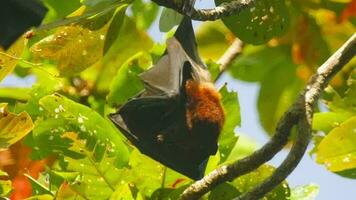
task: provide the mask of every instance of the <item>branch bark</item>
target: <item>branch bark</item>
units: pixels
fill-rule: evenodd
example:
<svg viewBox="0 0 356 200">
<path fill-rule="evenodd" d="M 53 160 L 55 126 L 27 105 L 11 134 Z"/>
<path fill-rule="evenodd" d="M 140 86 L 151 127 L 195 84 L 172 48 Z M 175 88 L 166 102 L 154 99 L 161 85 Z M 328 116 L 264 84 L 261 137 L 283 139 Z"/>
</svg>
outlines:
<svg viewBox="0 0 356 200">
<path fill-rule="evenodd" d="M 285 160 L 275 171 L 271 177 L 251 191 L 238 198 L 242 200 L 253 199 L 258 199 L 262 197 L 276 186 L 288 176 L 298 164 L 304 154 L 311 137 L 311 124 L 314 107 L 322 92 L 329 82 L 332 77 L 348 62 L 356 55 L 356 33 L 349 40 L 324 63 L 310 79 L 303 92 L 297 100 L 284 115 L 279 122 L 275 134 L 268 143 L 251 155 L 229 165 L 224 165 L 215 170 L 200 180 L 194 183 L 184 191 L 180 197 L 180 200 L 186 200 L 197 199 L 218 185 L 254 170 L 269 160 L 284 147 L 288 140 L 292 127 L 297 124 L 298 126 L 298 136 L 290 152 Z"/>
<path fill-rule="evenodd" d="M 252 6 L 255 1 L 256 0 L 237 0 L 226 3 L 223 3 L 216 7 L 211 9 L 196 9 L 192 8 L 186 10 L 189 10 L 189 12 L 183 9 L 182 6 L 177 6 L 174 2 L 173 0 L 152 0 L 152 1 L 161 6 L 162 6 L 173 9 L 182 14 L 190 17 L 191 19 L 201 21 L 212 21 L 225 17 L 238 14 L 239 13 L 243 10 L 248 8 L 248 7 Z"/>
<path fill-rule="evenodd" d="M 312 121 L 314 108 L 322 92 L 325 88 L 330 80 L 336 73 L 342 69 L 342 67 L 354 57 L 356 53 L 356 33 L 341 47 L 320 67 L 318 69 L 316 74 L 312 76 L 303 93 L 298 100 L 299 103 L 295 106 L 299 106 L 302 110 L 298 124 L 298 136 L 292 148 L 284 162 L 276 169 L 272 176 L 263 183 L 255 188 L 251 191 L 238 198 L 240 200 L 252 200 L 261 198 L 279 184 L 293 171 L 300 161 L 304 154 L 311 137 L 312 129 Z"/>
</svg>

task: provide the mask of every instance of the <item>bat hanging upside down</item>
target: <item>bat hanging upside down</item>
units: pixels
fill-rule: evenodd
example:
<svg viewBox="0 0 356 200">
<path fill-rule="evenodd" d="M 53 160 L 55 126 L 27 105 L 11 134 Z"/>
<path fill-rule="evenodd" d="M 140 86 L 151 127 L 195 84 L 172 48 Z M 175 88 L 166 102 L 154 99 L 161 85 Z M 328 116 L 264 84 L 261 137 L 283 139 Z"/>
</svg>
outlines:
<svg viewBox="0 0 356 200">
<path fill-rule="evenodd" d="M 210 80 L 210 75 L 205 66 L 199 57 L 197 50 L 194 33 L 190 19 L 185 17 L 179 26 L 173 38 L 167 40 L 167 49 L 165 55 L 159 60 L 157 64 L 147 71 L 139 75 L 145 85 L 145 89 L 125 104 L 119 107 L 117 113 L 111 114 L 110 118 L 122 132 L 140 151 L 167 166 L 193 179 L 199 179 L 203 176 L 209 156 L 215 154 L 218 148 L 217 141 L 224 122 L 224 112 L 220 100 L 220 95 Z"/>
</svg>

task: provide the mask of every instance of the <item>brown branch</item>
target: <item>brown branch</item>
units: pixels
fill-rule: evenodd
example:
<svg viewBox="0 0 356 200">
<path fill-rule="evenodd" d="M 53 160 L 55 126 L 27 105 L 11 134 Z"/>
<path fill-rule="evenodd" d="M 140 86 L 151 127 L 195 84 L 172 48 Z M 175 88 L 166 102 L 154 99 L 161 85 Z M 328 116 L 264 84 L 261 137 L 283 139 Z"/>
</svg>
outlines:
<svg viewBox="0 0 356 200">
<path fill-rule="evenodd" d="M 218 168 L 200 180 L 194 183 L 184 191 L 180 197 L 180 200 L 186 200 L 197 199 L 218 185 L 254 170 L 272 158 L 275 154 L 279 152 L 288 141 L 291 129 L 294 125 L 298 124 L 298 130 L 299 134 L 291 151 L 286 159 L 270 178 L 250 192 L 246 193 L 241 199 L 257 199 L 263 196 L 270 191 L 290 174 L 303 156 L 311 134 L 311 121 L 314 107 L 321 93 L 331 79 L 356 53 L 356 34 L 354 34 L 347 42 L 324 63 L 313 76 L 305 88 L 304 92 L 283 116 L 279 122 L 275 134 L 268 143 L 251 155 L 244 158 L 229 165 L 224 165 Z"/>
<path fill-rule="evenodd" d="M 183 9 L 183 6 L 179 6 L 175 4 L 173 0 L 152 0 L 152 1 L 161 6 L 162 6 L 173 9 L 182 14 L 190 17 L 191 19 L 201 21 L 212 21 L 225 17 L 237 14 L 251 6 L 252 6 L 255 1 L 256 0 L 237 0 L 226 3 L 223 3 L 216 7 L 211 9 L 194 9 L 192 4 L 192 9 Z"/>
<path fill-rule="evenodd" d="M 316 74 L 312 76 L 303 93 L 298 100 L 299 104 L 295 105 L 303 109 L 299 118 L 298 129 L 298 136 L 292 148 L 284 162 L 277 168 L 271 177 L 251 191 L 238 198 L 240 200 L 252 200 L 261 198 L 279 184 L 293 171 L 300 161 L 304 154 L 311 137 L 312 129 L 311 125 L 313 116 L 314 108 L 322 92 L 325 88 L 332 77 L 346 64 L 356 55 L 356 33 L 341 47 L 320 67 L 318 69 Z"/>
</svg>

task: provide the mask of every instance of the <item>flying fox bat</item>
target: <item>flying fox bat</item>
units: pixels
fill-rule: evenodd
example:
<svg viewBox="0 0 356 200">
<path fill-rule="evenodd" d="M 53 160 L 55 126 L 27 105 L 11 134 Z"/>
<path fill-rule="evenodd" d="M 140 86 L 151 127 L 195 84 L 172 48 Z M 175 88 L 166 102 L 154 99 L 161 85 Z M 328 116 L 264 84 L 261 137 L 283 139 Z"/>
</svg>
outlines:
<svg viewBox="0 0 356 200">
<path fill-rule="evenodd" d="M 127 138 L 143 153 L 171 168 L 193 179 L 199 179 L 203 176 L 209 156 L 215 154 L 218 148 L 217 141 L 220 132 L 224 122 L 224 112 L 220 100 L 220 95 L 210 80 L 210 75 L 198 54 L 196 44 L 193 28 L 190 19 L 185 17 L 179 26 L 173 38 L 168 39 L 166 52 L 154 66 L 140 75 L 145 87 L 145 89 L 136 96 L 132 98 L 125 104 L 118 108 L 117 112 L 110 115 L 110 118 Z"/>
</svg>

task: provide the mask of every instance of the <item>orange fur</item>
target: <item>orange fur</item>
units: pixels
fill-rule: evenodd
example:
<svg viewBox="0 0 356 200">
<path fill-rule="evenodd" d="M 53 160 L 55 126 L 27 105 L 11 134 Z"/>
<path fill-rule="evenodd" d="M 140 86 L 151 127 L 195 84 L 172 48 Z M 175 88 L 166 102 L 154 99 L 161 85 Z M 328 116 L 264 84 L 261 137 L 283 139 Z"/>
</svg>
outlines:
<svg viewBox="0 0 356 200">
<path fill-rule="evenodd" d="M 220 101 L 221 97 L 218 91 L 214 88 L 213 84 L 208 82 L 200 83 L 195 82 L 191 80 L 188 80 L 185 86 L 187 98 L 186 114 L 187 124 L 189 129 L 193 129 L 192 128 L 196 122 L 206 122 L 218 125 L 219 131 L 220 132 L 224 122 L 225 118 L 223 109 Z"/>
</svg>

